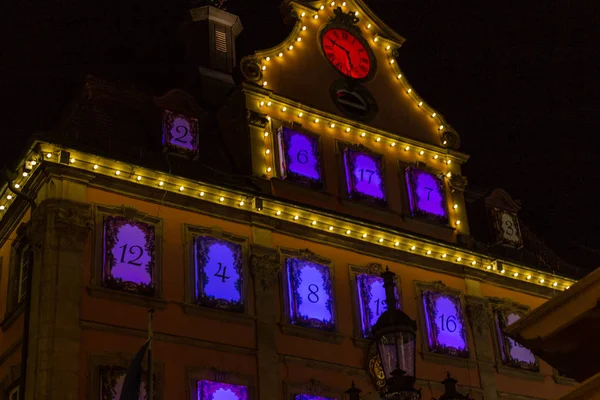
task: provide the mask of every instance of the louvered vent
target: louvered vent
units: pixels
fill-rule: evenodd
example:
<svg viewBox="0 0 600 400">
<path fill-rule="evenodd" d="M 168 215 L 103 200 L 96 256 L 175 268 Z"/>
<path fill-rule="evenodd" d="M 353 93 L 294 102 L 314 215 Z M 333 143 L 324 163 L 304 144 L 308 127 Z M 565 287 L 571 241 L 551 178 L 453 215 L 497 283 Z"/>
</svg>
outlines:
<svg viewBox="0 0 600 400">
<path fill-rule="evenodd" d="M 227 53 L 227 41 L 226 32 L 217 30 L 215 30 L 215 45 L 216 51 L 224 53 Z"/>
</svg>

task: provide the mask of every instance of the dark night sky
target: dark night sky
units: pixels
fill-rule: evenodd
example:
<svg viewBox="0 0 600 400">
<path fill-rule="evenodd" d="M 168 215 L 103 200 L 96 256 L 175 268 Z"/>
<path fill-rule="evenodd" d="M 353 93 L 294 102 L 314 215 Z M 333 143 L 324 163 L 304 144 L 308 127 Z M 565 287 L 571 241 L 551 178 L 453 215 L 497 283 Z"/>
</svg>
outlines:
<svg viewBox="0 0 600 400">
<path fill-rule="evenodd" d="M 600 183 L 600 164 L 597 153 L 600 149 L 600 66 L 597 55 L 597 43 L 600 38 L 600 2 L 593 0 L 510 1 L 370 0 L 369 4 L 385 21 L 407 39 L 398 56 L 399 65 L 417 92 L 442 114 L 461 135 L 462 151 L 472 155 L 464 171 L 471 185 L 492 189 L 499 186 L 524 203 L 521 216 L 552 249 L 580 266 L 595 267 L 600 261 L 600 228 L 597 206 Z M 171 87 L 181 87 L 183 52 L 179 24 L 184 18 L 187 2 L 183 0 L 158 1 L 154 0 L 73 1 L 69 2 L 7 2 L 0 6 L 0 87 L 3 99 L 0 109 L 0 164 L 8 163 L 32 131 L 52 128 L 64 107 L 77 94 L 86 72 L 133 83 L 138 89 L 159 95 Z M 229 11 L 240 14 L 245 30 L 239 40 L 239 55 L 275 44 L 286 36 L 290 28 L 282 24 L 277 0 L 229 0 Z"/>
</svg>

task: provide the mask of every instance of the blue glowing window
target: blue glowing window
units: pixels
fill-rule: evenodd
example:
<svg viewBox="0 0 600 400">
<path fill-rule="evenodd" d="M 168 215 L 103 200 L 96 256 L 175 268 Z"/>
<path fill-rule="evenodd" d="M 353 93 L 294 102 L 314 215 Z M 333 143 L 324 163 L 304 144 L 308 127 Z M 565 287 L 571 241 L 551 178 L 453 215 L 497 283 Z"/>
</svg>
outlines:
<svg viewBox="0 0 600 400">
<path fill-rule="evenodd" d="M 384 177 L 382 157 L 379 155 L 372 154 L 365 151 L 361 151 L 350 148 L 346 148 L 343 153 L 344 166 L 346 178 L 347 193 L 350 198 L 367 200 L 384 205 L 386 202 L 386 197 L 384 183 Z"/>
<path fill-rule="evenodd" d="M 230 383 L 216 382 L 204 380 L 197 382 L 197 400 L 247 400 L 248 396 L 246 386 L 229 384 Z"/>
<path fill-rule="evenodd" d="M 356 278 L 357 284 L 357 289 L 359 300 L 360 320 L 363 337 L 369 337 L 373 326 L 383 312 L 387 310 L 385 290 L 383 284 L 383 279 L 380 275 L 364 274 L 358 274 Z M 394 287 L 398 308 L 401 308 L 400 300 L 397 287 Z"/>
<path fill-rule="evenodd" d="M 243 287 L 243 252 L 240 244 L 207 236 L 199 236 L 195 238 L 196 254 L 196 297 L 198 304 L 240 312 L 244 310 Z"/>
<path fill-rule="evenodd" d="M 280 168 L 281 178 L 297 182 L 316 188 L 322 187 L 322 183 L 318 137 L 311 134 L 296 131 L 285 127 L 280 127 L 278 133 Z"/>
<path fill-rule="evenodd" d="M 290 322 L 297 325 L 312 328 L 327 330 L 335 330 L 332 287 L 332 280 L 330 270 L 328 266 L 314 262 L 297 258 L 291 258 L 286 260 Z"/>
</svg>

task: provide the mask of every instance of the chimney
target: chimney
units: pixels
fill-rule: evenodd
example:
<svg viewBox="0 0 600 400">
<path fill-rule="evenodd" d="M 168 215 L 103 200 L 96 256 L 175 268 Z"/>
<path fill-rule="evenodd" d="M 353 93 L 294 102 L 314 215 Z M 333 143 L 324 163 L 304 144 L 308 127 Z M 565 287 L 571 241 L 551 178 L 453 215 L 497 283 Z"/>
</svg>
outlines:
<svg viewBox="0 0 600 400">
<path fill-rule="evenodd" d="M 232 72 L 236 64 L 235 40 L 243 28 L 239 18 L 240 17 L 209 5 L 190 9 L 191 23 L 188 40 L 188 59 L 193 65 L 199 75 L 194 79 L 199 79 L 202 99 L 212 104 L 219 104 L 234 85 Z"/>
</svg>

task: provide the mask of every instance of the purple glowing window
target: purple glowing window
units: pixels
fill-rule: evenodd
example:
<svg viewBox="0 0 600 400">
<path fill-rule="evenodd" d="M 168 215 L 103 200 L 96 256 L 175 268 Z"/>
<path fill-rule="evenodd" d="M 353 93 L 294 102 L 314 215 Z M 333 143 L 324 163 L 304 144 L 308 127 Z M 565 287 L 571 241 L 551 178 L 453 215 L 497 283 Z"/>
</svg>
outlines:
<svg viewBox="0 0 600 400">
<path fill-rule="evenodd" d="M 328 266 L 305 260 L 296 258 L 289 258 L 286 262 L 288 286 L 290 317 L 290 322 L 302 326 L 313 328 L 328 330 L 335 330 L 335 325 L 333 308 L 332 281 L 329 267 Z"/>
<path fill-rule="evenodd" d="M 306 133 L 295 131 L 285 127 L 281 127 L 278 132 L 280 163 L 280 172 L 283 179 L 290 180 L 306 184 L 312 187 L 321 187 L 322 183 L 318 139 L 317 137 Z"/>
<path fill-rule="evenodd" d="M 204 380 L 202 381 L 198 381 L 197 386 L 197 400 L 247 400 L 247 386 L 228 384 L 230 383 L 216 382 Z"/>
<path fill-rule="evenodd" d="M 163 146 L 180 151 L 196 153 L 198 150 L 198 136 L 197 132 L 198 120 L 181 114 L 178 114 L 165 110 L 163 117 L 163 135 L 162 140 Z"/>
<path fill-rule="evenodd" d="M 469 352 L 467 344 L 467 338 L 460 297 L 455 295 L 430 291 L 423 291 L 423 303 L 430 351 L 454 356 L 465 357 L 469 357 Z"/>
<path fill-rule="evenodd" d="M 240 244 L 207 236 L 199 236 L 195 238 L 196 254 L 196 298 L 199 304 L 207 306 L 242 312 L 244 310 L 243 291 L 243 259 L 242 248 Z"/>
<path fill-rule="evenodd" d="M 102 285 L 112 289 L 128 291 L 149 296 L 153 296 L 155 292 L 154 283 L 155 247 L 155 226 L 117 216 L 106 216 L 104 220 L 104 254 L 102 274 Z"/>
<path fill-rule="evenodd" d="M 294 396 L 294 400 L 337 400 L 334 398 L 324 397 L 306 394 L 298 394 Z"/>
<path fill-rule="evenodd" d="M 348 196 L 356 199 L 366 199 L 373 200 L 378 203 L 385 203 L 386 199 L 384 184 L 382 162 L 382 157 L 361 151 L 345 148 L 343 155 Z"/>
<path fill-rule="evenodd" d="M 100 367 L 100 400 L 120 400 L 121 393 L 125 378 L 126 368 L 108 366 Z M 139 400 L 146 400 L 146 377 L 143 375 L 139 390 Z"/>
<path fill-rule="evenodd" d="M 364 337 L 369 337 L 373 326 L 377 321 L 379 317 L 387 308 L 385 290 L 383 284 L 383 280 L 380 276 L 368 274 L 360 274 L 356 276 L 357 284 L 357 289 L 359 300 L 360 317 L 362 333 Z M 397 286 L 395 290 L 398 308 L 401 308 L 400 299 L 398 293 Z"/>
<path fill-rule="evenodd" d="M 405 171 L 410 208 L 412 216 L 419 216 L 434 219 L 447 224 L 448 218 L 443 181 L 434 174 L 420 169 L 409 167 Z"/>
<path fill-rule="evenodd" d="M 496 312 L 497 331 L 503 363 L 506 365 L 518 368 L 533 370 L 539 370 L 539 364 L 537 359 L 531 351 L 504 334 L 504 329 L 521 318 L 517 313 L 504 313 L 500 311 Z"/>
</svg>

